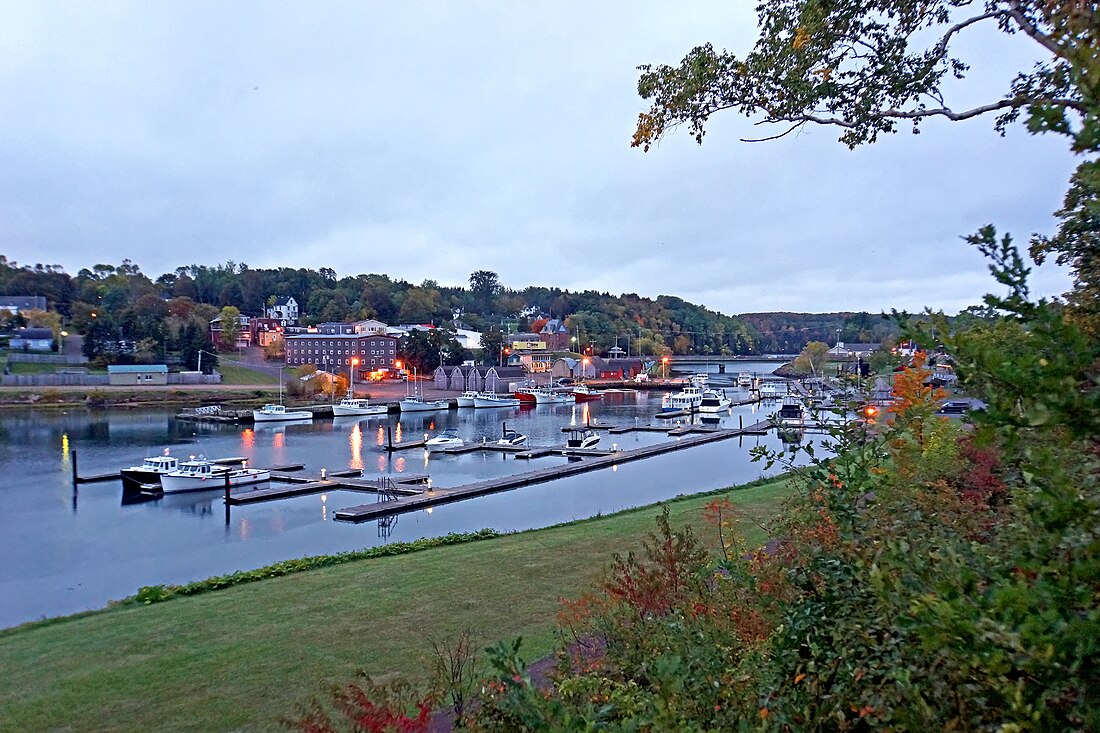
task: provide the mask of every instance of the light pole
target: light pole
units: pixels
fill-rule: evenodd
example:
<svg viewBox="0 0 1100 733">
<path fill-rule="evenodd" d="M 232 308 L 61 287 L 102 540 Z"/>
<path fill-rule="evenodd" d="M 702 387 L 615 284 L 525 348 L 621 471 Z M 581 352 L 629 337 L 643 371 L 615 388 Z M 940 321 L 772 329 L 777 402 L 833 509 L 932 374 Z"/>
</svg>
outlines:
<svg viewBox="0 0 1100 733">
<path fill-rule="evenodd" d="M 663 378 L 666 380 L 668 379 L 668 370 L 669 356 L 662 356 L 663 373 L 664 372 Z"/>
<path fill-rule="evenodd" d="M 352 357 L 350 361 L 349 378 L 349 395 L 354 396 L 355 370 L 359 363 L 358 357 Z"/>
</svg>

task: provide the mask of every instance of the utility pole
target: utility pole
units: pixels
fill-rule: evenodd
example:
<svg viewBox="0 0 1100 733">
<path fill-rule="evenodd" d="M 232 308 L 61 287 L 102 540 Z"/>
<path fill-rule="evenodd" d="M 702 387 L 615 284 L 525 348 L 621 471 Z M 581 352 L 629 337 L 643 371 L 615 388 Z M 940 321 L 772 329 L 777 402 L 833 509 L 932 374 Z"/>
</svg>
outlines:
<svg viewBox="0 0 1100 733">
<path fill-rule="evenodd" d="M 201 375 L 202 369 L 201 370 L 202 353 L 203 353 L 202 349 L 198 349 L 198 371 Z"/>
</svg>

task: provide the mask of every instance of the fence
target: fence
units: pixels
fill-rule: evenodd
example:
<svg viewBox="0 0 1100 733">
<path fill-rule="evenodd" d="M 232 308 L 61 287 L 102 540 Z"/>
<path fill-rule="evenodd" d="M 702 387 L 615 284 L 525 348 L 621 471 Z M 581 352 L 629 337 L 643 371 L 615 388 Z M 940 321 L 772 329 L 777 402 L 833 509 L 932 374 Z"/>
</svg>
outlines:
<svg viewBox="0 0 1100 733">
<path fill-rule="evenodd" d="M 55 354 L 25 353 L 18 351 L 9 351 L 7 357 L 9 362 L 60 364 L 61 365 L 80 365 L 85 364 L 89 361 L 85 356 L 78 354 Z"/>
<path fill-rule="evenodd" d="M 2 386 L 29 387 L 93 386 L 104 386 L 109 384 L 108 375 L 98 374 L 76 374 L 57 373 L 53 374 L 19 375 L 4 375 L 2 379 Z M 182 373 L 168 373 L 168 385 L 191 384 L 221 384 L 221 375 L 216 372 L 212 374 Z"/>
</svg>

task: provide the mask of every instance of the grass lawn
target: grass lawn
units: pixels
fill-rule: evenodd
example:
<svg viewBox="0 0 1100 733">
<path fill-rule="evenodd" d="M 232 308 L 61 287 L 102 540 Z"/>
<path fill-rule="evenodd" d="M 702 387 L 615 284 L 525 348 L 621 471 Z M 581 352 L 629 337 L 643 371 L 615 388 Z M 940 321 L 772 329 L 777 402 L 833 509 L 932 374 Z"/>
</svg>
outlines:
<svg viewBox="0 0 1100 733">
<path fill-rule="evenodd" d="M 321 684 L 350 680 L 358 668 L 381 680 L 397 673 L 414 680 L 423 678 L 430 638 L 447 641 L 469 627 L 483 646 L 522 634 L 528 659 L 550 651 L 559 597 L 580 595 L 608 564 L 612 553 L 636 549 L 655 526 L 656 506 L 475 543 L 435 548 L 406 555 L 358 561 L 147 606 L 116 608 L 78 618 L 0 633 L 0 664 L 5 682 L 0 689 L 0 730 L 279 730 L 278 718 L 322 689 Z M 730 492 L 730 499 L 745 515 L 740 524 L 742 535 L 756 545 L 766 538 L 757 523 L 776 515 L 791 485 L 779 480 Z M 679 499 L 669 503 L 674 527 L 690 524 L 707 546 L 716 546 L 713 530 L 703 523 L 702 509 L 715 495 Z"/>
<path fill-rule="evenodd" d="M 260 370 L 237 364 L 220 363 L 217 368 L 223 379 L 223 384 L 242 385 L 278 385 L 279 381 L 277 367 L 270 370 Z"/>
</svg>

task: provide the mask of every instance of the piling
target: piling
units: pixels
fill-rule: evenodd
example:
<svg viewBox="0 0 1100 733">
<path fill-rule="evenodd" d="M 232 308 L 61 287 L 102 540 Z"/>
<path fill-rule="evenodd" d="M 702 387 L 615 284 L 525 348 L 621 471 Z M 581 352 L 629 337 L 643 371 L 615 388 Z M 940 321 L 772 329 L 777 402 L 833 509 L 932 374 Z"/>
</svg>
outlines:
<svg viewBox="0 0 1100 733">
<path fill-rule="evenodd" d="M 77 457 L 77 452 L 74 448 L 71 452 L 72 484 L 75 492 L 78 482 Z"/>
<path fill-rule="evenodd" d="M 226 527 L 230 524 L 230 478 L 229 471 L 226 471 L 225 475 L 224 490 L 225 520 Z"/>
</svg>

